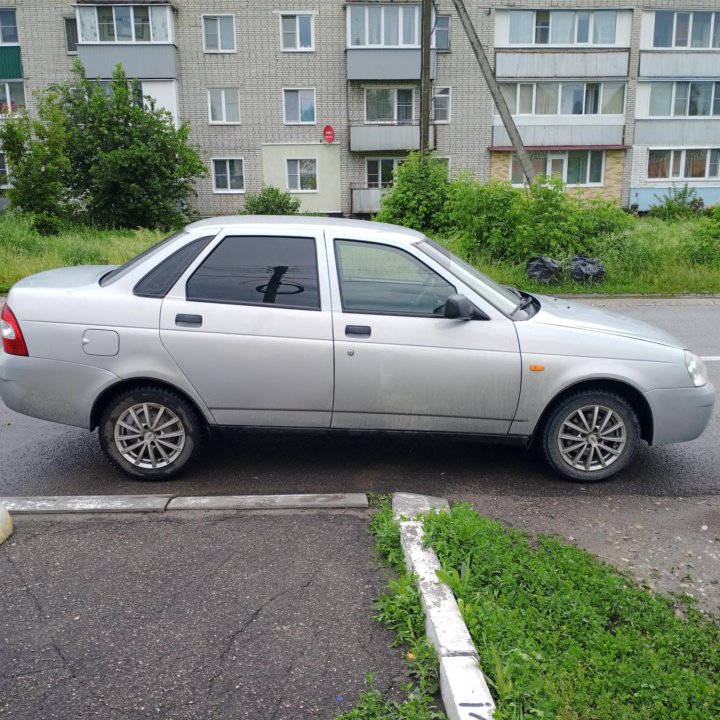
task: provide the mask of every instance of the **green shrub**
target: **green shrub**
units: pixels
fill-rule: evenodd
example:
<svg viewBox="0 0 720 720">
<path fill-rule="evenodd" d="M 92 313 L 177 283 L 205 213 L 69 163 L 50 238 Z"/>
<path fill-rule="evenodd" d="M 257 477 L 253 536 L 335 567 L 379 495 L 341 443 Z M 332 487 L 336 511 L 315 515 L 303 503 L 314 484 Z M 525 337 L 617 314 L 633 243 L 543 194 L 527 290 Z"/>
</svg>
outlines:
<svg viewBox="0 0 720 720">
<path fill-rule="evenodd" d="M 396 168 L 394 175 L 394 185 L 382 196 L 380 213 L 375 217 L 377 221 L 397 224 L 430 234 L 441 233 L 445 228 L 444 207 L 450 185 L 447 174 L 447 168 L 430 153 L 411 152 L 403 163 Z"/>
<path fill-rule="evenodd" d="M 297 198 L 293 198 L 289 192 L 285 192 L 273 186 L 265 186 L 256 194 L 248 194 L 245 199 L 244 208 L 241 214 L 254 215 L 291 215 L 299 213 L 301 203 Z"/>
<path fill-rule="evenodd" d="M 704 265 L 714 267 L 720 267 L 720 217 L 716 221 L 715 216 L 720 216 L 716 210 L 711 218 L 704 218 L 698 221 L 697 230 L 692 234 L 681 239 L 680 252 L 682 257 L 693 265 Z"/>
<path fill-rule="evenodd" d="M 666 220 L 670 220 L 685 219 L 699 213 L 704 208 L 704 202 L 697 194 L 696 190 L 685 184 L 682 188 L 672 187 L 665 194 L 661 195 L 655 194 L 654 197 L 658 202 L 649 208 L 648 214 L 654 217 Z"/>
</svg>

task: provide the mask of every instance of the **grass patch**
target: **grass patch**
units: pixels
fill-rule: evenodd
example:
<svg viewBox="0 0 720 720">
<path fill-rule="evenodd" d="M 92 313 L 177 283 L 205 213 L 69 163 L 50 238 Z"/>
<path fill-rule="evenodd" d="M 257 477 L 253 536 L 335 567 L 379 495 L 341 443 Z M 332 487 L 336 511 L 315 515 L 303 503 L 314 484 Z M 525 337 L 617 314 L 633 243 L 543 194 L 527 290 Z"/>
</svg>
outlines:
<svg viewBox="0 0 720 720">
<path fill-rule="evenodd" d="M 446 720 L 446 716 L 437 710 L 434 698 L 439 686 L 439 666 L 435 651 L 425 634 L 425 620 L 415 577 L 407 572 L 400 542 L 400 531 L 390 507 L 390 496 L 379 496 L 375 498 L 381 508 L 375 515 L 371 523 L 371 531 L 376 539 L 378 554 L 383 563 L 392 568 L 397 575 L 397 579 L 391 581 L 387 593 L 375 600 L 376 619 L 392 629 L 394 636 L 393 647 L 404 646 L 406 650 L 405 658 L 410 680 L 403 688 L 407 699 L 400 701 L 385 698 L 379 690 L 372 688 L 373 679 L 372 675 L 365 676 L 370 689 L 361 694 L 355 707 L 350 711 L 337 716 L 335 720 Z"/>
<path fill-rule="evenodd" d="M 12 285 L 23 277 L 49 269 L 73 265 L 88 265 L 121 264 L 163 238 L 168 233 L 146 230 L 103 230 L 82 226 L 70 227 L 57 236 L 42 236 L 33 229 L 29 220 L 18 213 L 0 211 L 0 292 L 7 292 Z"/>
<path fill-rule="evenodd" d="M 468 505 L 458 505 L 449 513 L 429 515 L 424 523 L 428 539 L 443 566 L 442 578 L 453 589 L 497 701 L 495 720 L 517 720 L 534 717 L 565 720 L 716 720 L 720 715 L 720 626 L 689 607 L 680 613 L 671 599 L 655 596 L 584 551 L 543 535 L 533 544 L 525 534 L 482 517 Z"/>
</svg>

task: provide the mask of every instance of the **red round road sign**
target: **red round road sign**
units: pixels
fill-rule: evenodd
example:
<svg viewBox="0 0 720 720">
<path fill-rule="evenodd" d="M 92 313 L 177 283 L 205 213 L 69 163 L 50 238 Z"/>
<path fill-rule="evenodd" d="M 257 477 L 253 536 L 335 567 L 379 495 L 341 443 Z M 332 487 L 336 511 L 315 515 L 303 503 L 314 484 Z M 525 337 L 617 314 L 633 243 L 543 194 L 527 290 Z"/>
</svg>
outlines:
<svg viewBox="0 0 720 720">
<path fill-rule="evenodd" d="M 326 125 L 323 130 L 323 140 L 329 144 L 333 142 L 335 138 L 335 132 L 333 126 L 329 125 Z"/>
</svg>

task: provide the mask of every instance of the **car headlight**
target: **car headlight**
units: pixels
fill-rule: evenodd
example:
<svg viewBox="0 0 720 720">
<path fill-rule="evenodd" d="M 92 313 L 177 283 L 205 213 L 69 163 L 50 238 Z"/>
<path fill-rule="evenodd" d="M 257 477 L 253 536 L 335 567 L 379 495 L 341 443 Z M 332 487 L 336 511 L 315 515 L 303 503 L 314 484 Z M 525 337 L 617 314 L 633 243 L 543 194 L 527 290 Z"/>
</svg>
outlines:
<svg viewBox="0 0 720 720">
<path fill-rule="evenodd" d="M 690 351 L 686 350 L 685 353 L 685 363 L 689 374 L 695 386 L 698 387 L 705 385 L 708 381 L 707 374 L 707 370 L 705 364 L 700 357 Z"/>
</svg>

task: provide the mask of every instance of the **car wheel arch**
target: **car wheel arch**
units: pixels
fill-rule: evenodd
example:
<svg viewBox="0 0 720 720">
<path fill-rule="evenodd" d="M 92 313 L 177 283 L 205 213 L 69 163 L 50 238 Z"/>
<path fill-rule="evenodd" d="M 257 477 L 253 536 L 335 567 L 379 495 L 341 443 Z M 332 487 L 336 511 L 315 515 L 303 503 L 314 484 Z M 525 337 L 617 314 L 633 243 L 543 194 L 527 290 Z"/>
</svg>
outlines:
<svg viewBox="0 0 720 720">
<path fill-rule="evenodd" d="M 556 406 L 562 402 L 569 396 L 582 391 L 603 391 L 613 393 L 625 399 L 632 407 L 635 412 L 640 423 L 641 438 L 651 445 L 653 440 L 654 430 L 654 421 L 651 407 L 643 393 L 631 384 L 618 380 L 606 378 L 592 378 L 579 381 L 559 391 L 546 406 L 534 430 L 531 442 L 533 445 L 536 439 L 542 435 L 542 431 Z"/>
<path fill-rule="evenodd" d="M 104 409 L 111 400 L 122 393 L 151 386 L 167 390 L 179 395 L 190 404 L 209 431 L 210 422 L 206 414 L 193 397 L 183 390 L 172 384 L 152 377 L 136 377 L 138 378 L 125 379 L 105 389 L 95 400 L 90 415 L 89 430 L 95 430 L 98 426 L 100 417 Z"/>
</svg>

